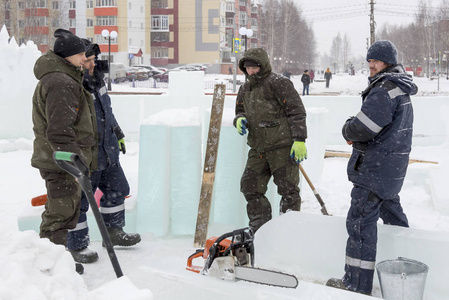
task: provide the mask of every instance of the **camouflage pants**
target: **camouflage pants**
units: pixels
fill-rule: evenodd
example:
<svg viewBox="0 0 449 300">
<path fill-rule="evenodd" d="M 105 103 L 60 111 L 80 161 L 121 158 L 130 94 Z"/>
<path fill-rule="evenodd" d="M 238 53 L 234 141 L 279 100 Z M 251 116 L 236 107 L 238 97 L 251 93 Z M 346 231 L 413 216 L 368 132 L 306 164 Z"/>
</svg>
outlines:
<svg viewBox="0 0 449 300">
<path fill-rule="evenodd" d="M 40 170 L 41 176 L 46 181 L 47 195 L 48 200 L 45 205 L 45 210 L 42 214 L 42 221 L 40 227 L 40 238 L 47 238 L 54 243 L 66 246 L 68 230 L 75 228 L 80 213 L 81 195 L 81 188 L 72 175 L 64 172 L 57 172 Z"/>
<path fill-rule="evenodd" d="M 255 231 L 272 218 L 272 210 L 270 202 L 265 195 L 270 178 L 273 176 L 273 180 L 277 187 L 278 194 L 281 195 L 280 208 L 281 213 L 287 212 L 288 210 L 299 211 L 301 204 L 301 199 L 299 193 L 299 165 L 290 156 L 290 147 L 286 147 L 276 149 L 263 153 L 259 153 L 251 148 L 248 154 L 248 158 L 244 172 L 241 179 L 241 191 L 244 195 L 247 202 L 247 212 L 249 219 L 249 226 Z"/>
</svg>

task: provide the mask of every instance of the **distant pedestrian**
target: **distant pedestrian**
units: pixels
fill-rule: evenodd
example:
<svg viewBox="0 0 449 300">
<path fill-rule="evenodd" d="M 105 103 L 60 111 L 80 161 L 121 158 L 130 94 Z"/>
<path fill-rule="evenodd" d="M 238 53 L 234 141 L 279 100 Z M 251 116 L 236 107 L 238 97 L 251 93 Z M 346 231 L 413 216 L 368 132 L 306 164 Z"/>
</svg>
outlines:
<svg viewBox="0 0 449 300">
<path fill-rule="evenodd" d="M 233 75 L 233 71 L 231 65 L 228 69 L 229 73 L 229 75 Z"/>
<path fill-rule="evenodd" d="M 283 76 L 289 79 L 291 79 L 291 77 L 292 73 L 287 69 L 286 69 L 283 74 Z"/>
<path fill-rule="evenodd" d="M 301 78 L 301 82 L 303 83 L 303 97 L 307 91 L 307 95 L 309 95 L 309 87 L 311 80 L 311 79 L 308 73 L 308 70 L 305 70 Z"/>
<path fill-rule="evenodd" d="M 329 88 L 330 81 L 332 78 L 332 74 L 329 68 L 327 68 L 326 73 L 325 71 L 324 77 L 326 80 L 326 88 Z"/>
<path fill-rule="evenodd" d="M 310 70 L 309 74 L 311 82 L 312 83 L 313 83 L 315 75 L 314 70 Z"/>
</svg>

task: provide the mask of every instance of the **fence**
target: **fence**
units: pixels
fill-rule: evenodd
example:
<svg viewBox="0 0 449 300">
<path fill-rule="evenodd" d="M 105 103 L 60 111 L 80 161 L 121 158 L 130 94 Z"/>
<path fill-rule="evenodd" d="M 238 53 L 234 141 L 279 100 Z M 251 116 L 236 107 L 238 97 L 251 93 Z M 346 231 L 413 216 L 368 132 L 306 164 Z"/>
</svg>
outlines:
<svg viewBox="0 0 449 300">
<path fill-rule="evenodd" d="M 115 83 L 113 84 L 120 86 L 136 88 L 161 89 L 168 89 L 169 85 L 169 82 L 165 82 L 157 81 L 151 78 L 147 80 L 124 81 L 126 82 Z M 207 90 L 213 90 L 216 83 L 216 81 L 214 80 L 206 80 L 208 81 L 204 81 L 204 89 Z M 232 91 L 233 89 L 233 82 L 227 81 L 226 82 L 226 90 L 228 91 Z M 236 92 L 241 85 L 241 81 L 237 81 L 236 86 Z"/>
</svg>

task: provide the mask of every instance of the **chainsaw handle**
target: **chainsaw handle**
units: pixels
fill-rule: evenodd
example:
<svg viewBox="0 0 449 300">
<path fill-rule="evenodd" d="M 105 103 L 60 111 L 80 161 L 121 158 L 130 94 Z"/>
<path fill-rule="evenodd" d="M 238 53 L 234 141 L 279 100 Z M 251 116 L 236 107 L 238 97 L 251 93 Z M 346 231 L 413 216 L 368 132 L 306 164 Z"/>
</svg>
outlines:
<svg viewBox="0 0 449 300">
<path fill-rule="evenodd" d="M 193 260 L 197 258 L 202 257 L 204 254 L 204 249 L 198 249 L 194 254 L 190 255 L 187 261 L 187 265 L 186 270 L 192 271 L 198 273 L 200 273 L 202 269 L 202 267 L 197 266 L 193 266 Z"/>
<path fill-rule="evenodd" d="M 86 166 L 81 159 L 78 154 L 69 152 L 61 151 L 55 151 L 53 154 L 53 158 L 60 168 L 61 168 L 73 176 L 78 179 L 84 176 L 88 177 L 89 170 Z"/>
</svg>

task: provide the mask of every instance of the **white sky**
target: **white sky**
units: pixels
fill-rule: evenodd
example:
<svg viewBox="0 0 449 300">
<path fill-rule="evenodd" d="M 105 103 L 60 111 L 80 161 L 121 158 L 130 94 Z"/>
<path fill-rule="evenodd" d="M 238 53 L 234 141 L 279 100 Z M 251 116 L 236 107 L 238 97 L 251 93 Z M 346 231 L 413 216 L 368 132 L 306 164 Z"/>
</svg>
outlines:
<svg viewBox="0 0 449 300">
<path fill-rule="evenodd" d="M 369 0 L 294 0 L 302 9 L 303 15 L 309 22 L 313 22 L 318 51 L 322 54 L 330 51 L 332 40 L 340 32 L 342 38 L 346 32 L 350 39 L 352 54 L 356 57 L 366 54 L 366 38 L 369 38 L 370 32 L 370 9 Z M 380 30 L 385 24 L 398 24 L 398 25 L 411 23 L 418 8 L 420 0 L 375 0 L 375 14 L 376 30 Z M 424 0 L 436 7 L 441 3 L 437 0 Z"/>
</svg>

